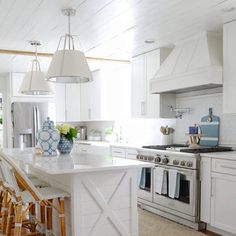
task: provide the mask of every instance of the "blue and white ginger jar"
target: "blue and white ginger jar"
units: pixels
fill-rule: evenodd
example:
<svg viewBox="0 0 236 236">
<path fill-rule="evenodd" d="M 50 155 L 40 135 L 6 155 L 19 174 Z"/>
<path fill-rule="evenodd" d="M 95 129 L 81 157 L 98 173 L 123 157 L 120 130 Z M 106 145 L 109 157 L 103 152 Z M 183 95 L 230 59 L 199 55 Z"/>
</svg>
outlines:
<svg viewBox="0 0 236 236">
<path fill-rule="evenodd" d="M 49 116 L 46 121 L 43 122 L 42 128 L 38 133 L 38 143 L 40 146 L 42 150 L 42 155 L 45 156 L 53 156 L 57 155 L 57 148 L 60 138 L 59 132 L 55 129 L 54 122 L 49 119 Z"/>
<path fill-rule="evenodd" d="M 60 153 L 61 154 L 69 154 L 71 151 L 73 147 L 73 140 L 69 140 L 63 135 L 62 134 L 58 145 L 58 150 Z"/>
</svg>

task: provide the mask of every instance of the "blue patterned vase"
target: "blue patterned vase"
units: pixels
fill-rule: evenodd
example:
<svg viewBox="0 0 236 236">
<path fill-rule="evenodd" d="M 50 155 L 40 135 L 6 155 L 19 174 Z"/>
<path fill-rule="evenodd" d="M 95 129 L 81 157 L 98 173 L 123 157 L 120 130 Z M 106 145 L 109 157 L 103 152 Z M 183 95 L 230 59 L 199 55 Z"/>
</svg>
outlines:
<svg viewBox="0 0 236 236">
<path fill-rule="evenodd" d="M 43 122 L 42 129 L 40 130 L 39 131 L 37 136 L 39 145 L 42 150 L 42 155 L 45 156 L 53 156 L 57 155 L 57 148 L 60 138 L 59 132 L 55 129 L 54 124 L 54 122 L 49 119 L 49 116 L 46 121 Z"/>
<path fill-rule="evenodd" d="M 61 137 L 57 147 L 59 152 L 62 154 L 69 154 L 71 151 L 73 147 L 73 140 L 69 140 L 63 135 L 61 135 Z"/>
</svg>

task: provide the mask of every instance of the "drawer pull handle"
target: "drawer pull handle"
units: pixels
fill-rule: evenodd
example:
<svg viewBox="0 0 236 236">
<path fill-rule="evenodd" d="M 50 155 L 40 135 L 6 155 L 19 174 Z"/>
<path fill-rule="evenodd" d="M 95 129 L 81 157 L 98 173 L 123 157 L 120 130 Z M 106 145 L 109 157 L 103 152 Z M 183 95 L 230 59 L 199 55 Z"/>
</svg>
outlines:
<svg viewBox="0 0 236 236">
<path fill-rule="evenodd" d="M 114 151 L 112 152 L 121 154 L 123 152 L 119 151 Z"/>
<path fill-rule="evenodd" d="M 236 167 L 224 165 L 221 165 L 222 168 L 224 168 L 236 170 Z"/>
<path fill-rule="evenodd" d="M 84 145 L 91 146 L 91 143 L 85 143 L 81 142 L 77 145 Z"/>
</svg>

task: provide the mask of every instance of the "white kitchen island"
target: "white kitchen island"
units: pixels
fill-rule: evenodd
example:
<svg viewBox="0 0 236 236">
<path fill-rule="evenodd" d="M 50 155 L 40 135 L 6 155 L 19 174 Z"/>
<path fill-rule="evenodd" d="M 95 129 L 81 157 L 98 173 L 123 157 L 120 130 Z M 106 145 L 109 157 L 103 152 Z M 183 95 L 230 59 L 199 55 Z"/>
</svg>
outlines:
<svg viewBox="0 0 236 236">
<path fill-rule="evenodd" d="M 66 217 L 67 235 L 76 236 L 138 236 L 137 190 L 137 169 L 141 167 L 150 167 L 154 164 L 114 157 L 73 153 L 74 154 L 49 157 L 35 156 L 33 148 L 28 148 L 23 150 L 19 149 L 3 149 L 0 154 L 13 161 L 22 168 L 29 172 L 33 173 L 53 186 L 60 188 L 70 193 L 71 197 L 66 200 Z M 59 235 L 57 227 L 57 216 L 54 214 L 53 230 L 55 235 Z"/>
</svg>

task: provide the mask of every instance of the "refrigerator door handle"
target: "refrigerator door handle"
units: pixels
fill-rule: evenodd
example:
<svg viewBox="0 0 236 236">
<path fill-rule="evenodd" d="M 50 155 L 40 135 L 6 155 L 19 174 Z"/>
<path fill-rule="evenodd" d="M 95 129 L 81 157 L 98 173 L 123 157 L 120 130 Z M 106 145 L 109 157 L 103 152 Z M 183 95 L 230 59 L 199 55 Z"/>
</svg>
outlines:
<svg viewBox="0 0 236 236">
<path fill-rule="evenodd" d="M 37 110 L 36 106 L 33 106 L 33 137 L 31 138 L 33 138 L 32 142 L 32 146 L 35 146 L 36 144 L 36 139 L 37 125 Z"/>
<path fill-rule="evenodd" d="M 38 106 L 36 107 L 37 121 L 37 127 L 36 134 L 37 134 L 40 128 L 40 111 Z"/>
</svg>

